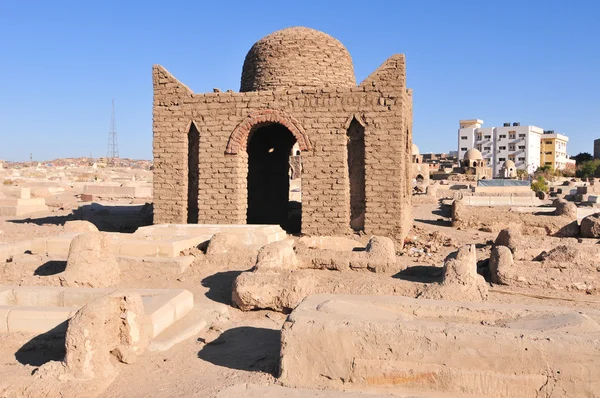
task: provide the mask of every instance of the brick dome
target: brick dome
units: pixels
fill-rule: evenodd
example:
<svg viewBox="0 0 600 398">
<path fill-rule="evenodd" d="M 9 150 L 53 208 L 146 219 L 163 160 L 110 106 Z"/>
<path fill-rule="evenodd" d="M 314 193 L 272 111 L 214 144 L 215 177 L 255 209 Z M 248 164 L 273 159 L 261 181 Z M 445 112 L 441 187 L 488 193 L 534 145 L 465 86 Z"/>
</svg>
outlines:
<svg viewBox="0 0 600 398">
<path fill-rule="evenodd" d="M 322 32 L 304 27 L 291 27 L 271 33 L 254 44 L 246 56 L 243 67 L 240 92 L 271 90 L 282 88 L 333 87 L 352 87 L 356 85 L 352 60 L 350 55 L 344 46 L 336 39 Z"/>
</svg>

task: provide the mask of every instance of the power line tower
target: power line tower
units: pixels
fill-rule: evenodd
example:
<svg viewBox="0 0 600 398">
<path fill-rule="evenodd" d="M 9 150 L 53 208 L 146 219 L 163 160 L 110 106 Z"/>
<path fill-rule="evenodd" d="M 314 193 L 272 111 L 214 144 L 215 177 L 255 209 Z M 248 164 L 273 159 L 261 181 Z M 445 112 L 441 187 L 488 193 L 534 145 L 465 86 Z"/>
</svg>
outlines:
<svg viewBox="0 0 600 398">
<path fill-rule="evenodd" d="M 117 134 L 116 129 L 115 118 L 114 97 L 112 100 L 112 109 L 110 127 L 109 132 L 109 136 L 107 150 L 107 156 L 109 163 L 119 158 L 119 152 Z"/>
</svg>

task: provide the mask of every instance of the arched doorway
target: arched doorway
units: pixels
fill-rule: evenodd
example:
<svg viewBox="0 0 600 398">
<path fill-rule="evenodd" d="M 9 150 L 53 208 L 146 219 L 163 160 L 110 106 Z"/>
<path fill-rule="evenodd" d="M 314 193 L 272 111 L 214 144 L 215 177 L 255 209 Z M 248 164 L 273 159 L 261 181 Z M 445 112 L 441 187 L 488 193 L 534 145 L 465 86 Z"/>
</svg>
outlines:
<svg viewBox="0 0 600 398">
<path fill-rule="evenodd" d="M 284 126 L 277 123 L 263 123 L 253 127 L 249 135 L 247 148 L 248 158 L 247 199 L 247 224 L 278 224 L 288 232 L 293 233 L 300 231 L 301 217 L 300 203 L 294 206 L 294 202 L 290 202 L 290 156 L 297 138 Z"/>
</svg>

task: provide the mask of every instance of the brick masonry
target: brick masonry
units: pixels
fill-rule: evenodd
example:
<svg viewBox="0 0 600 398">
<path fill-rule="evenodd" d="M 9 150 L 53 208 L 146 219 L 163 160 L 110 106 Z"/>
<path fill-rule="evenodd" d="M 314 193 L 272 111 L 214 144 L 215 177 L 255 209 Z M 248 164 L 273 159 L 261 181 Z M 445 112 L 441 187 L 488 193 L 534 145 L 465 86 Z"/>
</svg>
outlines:
<svg viewBox="0 0 600 398">
<path fill-rule="evenodd" d="M 288 65 L 276 65 L 286 77 L 285 82 L 278 86 L 271 82 L 262 84 L 257 76 L 253 84 L 260 87 L 268 86 L 270 90 L 237 92 L 194 93 L 160 65 L 153 66 L 154 102 L 153 106 L 154 200 L 154 223 L 186 223 L 188 200 L 188 134 L 194 125 L 199 133 L 198 180 L 198 223 L 246 224 L 248 157 L 245 147 L 255 127 L 271 123 L 278 123 L 286 127 L 296 138 L 302 156 L 302 233 L 314 235 L 344 234 L 350 232 L 350 198 L 347 159 L 347 130 L 354 118 L 365 128 L 365 188 L 366 204 L 365 233 L 391 236 L 399 240 L 404 238 L 412 224 L 411 201 L 412 91 L 405 86 L 405 55 L 398 54 L 392 56 L 358 86 L 323 74 L 323 82 L 303 84 L 303 73 L 296 76 L 300 80 L 290 87 L 290 76 L 294 76 L 293 70 L 303 71 L 311 66 L 304 65 L 305 59 L 287 58 Z M 279 32 L 277 37 L 289 35 L 302 48 L 307 28 L 290 28 Z M 340 42 L 322 33 L 323 47 L 332 48 L 331 41 Z M 308 38 L 311 48 L 316 45 L 312 33 Z M 281 55 L 282 48 L 275 48 L 275 52 Z M 248 56 L 261 56 L 251 51 Z M 289 46 L 289 37 L 283 41 Z"/>
</svg>

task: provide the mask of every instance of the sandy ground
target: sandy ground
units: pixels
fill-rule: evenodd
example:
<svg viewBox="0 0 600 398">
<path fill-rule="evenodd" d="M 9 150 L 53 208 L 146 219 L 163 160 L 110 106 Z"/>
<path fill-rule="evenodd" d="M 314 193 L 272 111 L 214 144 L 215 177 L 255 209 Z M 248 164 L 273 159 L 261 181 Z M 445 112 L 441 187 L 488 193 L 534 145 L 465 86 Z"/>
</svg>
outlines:
<svg viewBox="0 0 600 398">
<path fill-rule="evenodd" d="M 186 397 L 190 396 L 211 397 L 224 388 L 238 383 L 275 384 L 278 369 L 280 330 L 286 315 L 270 311 L 256 311 L 245 313 L 231 307 L 231 285 L 236 276 L 250 267 L 251 261 L 240 256 L 240 260 L 221 264 L 198 261 L 182 276 L 167 276 L 159 273 L 144 275 L 125 275 L 121 286 L 130 287 L 186 288 L 197 298 L 205 297 L 211 300 L 229 305 L 229 318 L 221 320 L 212 329 L 206 330 L 164 352 L 146 352 L 134 365 L 119 365 L 120 375 L 101 397 Z M 438 244 L 428 253 L 417 250 L 410 251 L 399 259 L 414 272 L 404 272 L 402 278 L 426 281 L 435 270 L 432 266 L 441 267 L 445 256 L 463 244 L 474 243 L 482 247 L 489 241 L 495 239 L 495 234 L 473 230 L 456 230 L 449 226 L 449 221 L 439 210 L 437 204 L 414 204 L 415 232 L 408 238 L 418 241 L 437 231 L 449 244 Z M 60 360 L 64 352 L 62 339 L 50 340 L 23 334 L 0 335 L 0 379 L 5 380 L 18 375 L 31 374 L 37 366 L 50 360 Z M 521 290 L 494 286 L 490 291 L 490 302 L 519 303 L 600 308 L 600 297 L 590 295 L 549 291 Z M 34 237 L 60 234 L 67 210 L 59 210 L 47 215 L 37 215 L 27 222 L 17 221 L 9 217 L 0 218 L 0 243 L 13 242 Z M 1 264 L 0 282 L 4 284 L 20 284 L 19 278 L 32 272 L 43 259 L 17 257 L 12 263 Z"/>
</svg>

